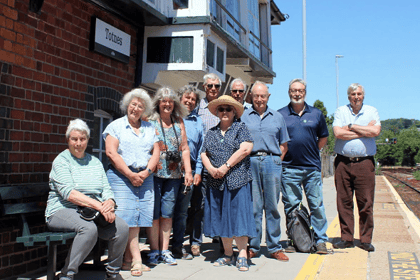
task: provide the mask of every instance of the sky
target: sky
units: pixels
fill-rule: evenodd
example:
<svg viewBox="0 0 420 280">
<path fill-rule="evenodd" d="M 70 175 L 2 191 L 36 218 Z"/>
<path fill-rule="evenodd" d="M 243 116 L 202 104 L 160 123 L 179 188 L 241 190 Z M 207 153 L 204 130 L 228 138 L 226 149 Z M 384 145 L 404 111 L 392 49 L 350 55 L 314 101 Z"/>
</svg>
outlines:
<svg viewBox="0 0 420 280">
<path fill-rule="evenodd" d="M 420 22 L 417 17 L 420 6 L 420 0 L 402 0 L 398 1 L 382 0 L 326 0 L 316 1 L 306 0 L 307 52 L 306 73 L 307 81 L 307 102 L 310 106 L 318 99 L 324 103 L 329 115 L 333 114 L 337 107 L 335 54 L 345 56 L 338 59 L 339 71 L 339 106 L 348 104 L 347 89 L 351 83 L 361 83 L 365 89 L 364 103 L 377 108 L 381 120 L 400 118 L 420 119 L 419 107 L 420 103 Z M 282 13 L 289 15 L 289 19 L 276 26 L 272 26 L 273 68 L 277 75 L 269 89 L 271 95 L 268 106 L 276 110 L 289 104 L 288 84 L 291 79 L 303 77 L 302 30 L 302 0 L 274 0 Z"/>
</svg>

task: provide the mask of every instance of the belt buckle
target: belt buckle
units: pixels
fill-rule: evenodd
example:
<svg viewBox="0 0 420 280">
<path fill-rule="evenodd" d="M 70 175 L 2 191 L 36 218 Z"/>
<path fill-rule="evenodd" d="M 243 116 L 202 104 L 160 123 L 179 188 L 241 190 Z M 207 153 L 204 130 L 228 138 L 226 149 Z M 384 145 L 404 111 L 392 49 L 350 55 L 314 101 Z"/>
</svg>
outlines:
<svg viewBox="0 0 420 280">
<path fill-rule="evenodd" d="M 262 156 L 266 156 L 269 155 L 265 152 L 259 152 L 258 155 Z"/>
<path fill-rule="evenodd" d="M 354 162 L 358 160 L 358 158 L 356 157 L 349 157 L 349 160 L 352 162 Z"/>
</svg>

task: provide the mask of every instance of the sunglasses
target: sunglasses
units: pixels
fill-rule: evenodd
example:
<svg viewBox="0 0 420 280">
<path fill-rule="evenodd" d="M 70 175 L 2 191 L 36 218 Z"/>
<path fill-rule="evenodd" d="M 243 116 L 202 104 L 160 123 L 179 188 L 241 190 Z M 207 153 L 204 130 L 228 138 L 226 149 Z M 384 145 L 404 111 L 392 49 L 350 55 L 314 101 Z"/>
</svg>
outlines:
<svg viewBox="0 0 420 280">
<path fill-rule="evenodd" d="M 225 108 L 227 107 L 219 107 L 217 108 L 218 112 L 220 112 L 221 113 L 226 111 L 227 112 L 231 112 L 233 109 L 230 107 Z"/>
<path fill-rule="evenodd" d="M 245 91 L 243 90 L 231 90 L 231 92 L 236 93 L 242 93 Z"/>
<path fill-rule="evenodd" d="M 218 89 L 220 88 L 220 84 L 208 84 L 205 86 L 209 89 L 212 89 L 214 86 L 217 90 Z"/>
</svg>

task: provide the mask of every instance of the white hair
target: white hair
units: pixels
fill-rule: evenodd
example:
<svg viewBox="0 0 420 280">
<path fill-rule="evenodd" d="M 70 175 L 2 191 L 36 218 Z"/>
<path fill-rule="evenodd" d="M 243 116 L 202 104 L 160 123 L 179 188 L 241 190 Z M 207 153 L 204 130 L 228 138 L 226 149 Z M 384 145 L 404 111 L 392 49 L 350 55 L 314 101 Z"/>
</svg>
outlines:
<svg viewBox="0 0 420 280">
<path fill-rule="evenodd" d="M 245 83 L 241 78 L 235 78 L 230 84 L 230 90 L 232 90 L 234 84 L 236 83 L 240 83 L 242 84 L 244 88 L 244 92 L 246 92 L 247 85 Z"/>
<path fill-rule="evenodd" d="M 209 79 L 213 80 L 217 79 L 220 85 L 222 85 L 222 83 L 221 79 L 218 77 L 219 76 L 213 73 L 209 73 L 205 75 L 204 74 L 203 80 L 203 84 L 204 86 L 207 85 L 207 80 Z"/>
<path fill-rule="evenodd" d="M 81 131 L 79 132 L 85 133 L 88 139 L 90 138 L 90 130 L 86 122 L 80 119 L 76 119 L 70 121 L 66 131 L 66 139 L 69 139 L 70 135 L 70 133 L 74 130 Z"/>
<path fill-rule="evenodd" d="M 149 116 L 152 111 L 152 101 L 149 95 L 146 90 L 140 88 L 136 88 L 126 93 L 120 102 L 120 108 L 123 113 L 126 114 L 129 103 L 134 99 L 132 98 L 137 98 L 141 100 L 142 101 L 145 108 L 144 111 L 143 115 L 147 117 L 148 116 Z"/>
</svg>

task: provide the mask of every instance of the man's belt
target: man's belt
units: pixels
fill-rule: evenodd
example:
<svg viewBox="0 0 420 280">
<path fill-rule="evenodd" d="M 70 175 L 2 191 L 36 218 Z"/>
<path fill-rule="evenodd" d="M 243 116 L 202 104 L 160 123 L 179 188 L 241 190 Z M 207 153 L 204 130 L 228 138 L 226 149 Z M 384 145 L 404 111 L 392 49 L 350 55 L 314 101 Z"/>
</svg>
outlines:
<svg viewBox="0 0 420 280">
<path fill-rule="evenodd" d="M 360 162 L 367 159 L 372 159 L 373 161 L 373 156 L 356 157 L 348 157 L 338 154 L 337 156 L 343 160 L 349 161 L 352 162 Z"/>
<path fill-rule="evenodd" d="M 251 155 L 251 157 L 264 156 L 280 156 L 280 155 L 272 153 L 262 152 L 261 151 L 259 152 L 251 153 L 250 157 Z"/>
</svg>

